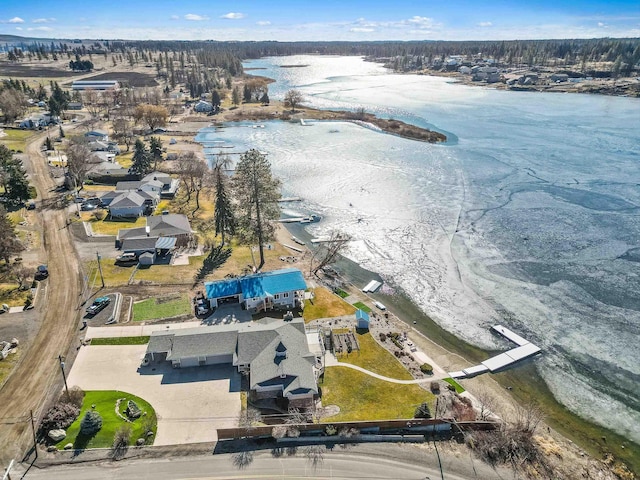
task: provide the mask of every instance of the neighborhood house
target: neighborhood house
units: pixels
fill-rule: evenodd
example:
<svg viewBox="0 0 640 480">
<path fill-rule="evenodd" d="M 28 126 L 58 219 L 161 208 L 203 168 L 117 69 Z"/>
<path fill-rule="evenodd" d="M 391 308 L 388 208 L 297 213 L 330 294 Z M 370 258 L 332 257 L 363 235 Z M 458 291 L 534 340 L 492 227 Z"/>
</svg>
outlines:
<svg viewBox="0 0 640 480">
<path fill-rule="evenodd" d="M 290 407 L 305 408 L 312 407 L 318 394 L 317 379 L 321 371 L 321 361 L 315 354 L 310 352 L 303 318 L 284 320 L 266 318 L 255 322 L 224 325 L 208 326 L 168 331 L 152 332 L 143 362 L 145 366 L 155 362 L 170 361 L 174 368 L 181 368 L 220 364 L 231 364 L 249 379 L 250 395 L 253 400 L 268 399 L 286 399 Z"/>
<path fill-rule="evenodd" d="M 274 271 L 250 275 L 242 277 L 215 281 L 205 283 L 205 292 L 211 308 L 215 308 L 224 303 L 240 303 L 245 309 L 254 313 L 280 308 L 285 309 L 304 308 L 304 292 L 306 288 L 306 284 L 300 270 L 294 269 L 283 269 Z"/>
</svg>

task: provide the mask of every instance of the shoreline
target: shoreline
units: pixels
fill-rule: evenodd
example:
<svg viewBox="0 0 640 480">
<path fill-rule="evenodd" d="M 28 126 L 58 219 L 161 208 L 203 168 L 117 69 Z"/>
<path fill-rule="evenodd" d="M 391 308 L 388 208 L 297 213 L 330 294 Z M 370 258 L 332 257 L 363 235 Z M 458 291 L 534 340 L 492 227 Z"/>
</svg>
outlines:
<svg viewBox="0 0 640 480">
<path fill-rule="evenodd" d="M 611 454 L 616 459 L 623 462 L 634 472 L 640 471 L 640 446 L 611 430 L 596 424 L 572 412 L 555 398 L 536 366 L 535 357 L 517 364 L 510 369 L 494 374 L 489 373 L 457 381 L 466 388 L 467 384 L 472 395 L 476 390 L 493 390 L 499 401 L 509 399 L 521 405 L 535 404 L 541 407 L 545 415 L 544 422 L 564 438 L 573 443 L 596 459 L 602 460 Z M 466 342 L 443 328 L 420 308 L 398 287 L 392 283 L 387 282 L 397 293 L 391 294 L 376 293 L 367 295 L 372 299 L 381 301 L 407 328 L 408 333 L 419 347 L 422 342 L 425 352 L 449 372 L 485 360 L 500 351 L 486 350 Z M 348 258 L 341 256 L 334 266 L 344 281 L 355 290 L 360 291 L 360 286 L 372 279 L 381 279 L 377 273 L 368 270 Z M 288 223 L 282 225 L 290 234 L 307 241 L 312 237 L 303 226 Z"/>
</svg>

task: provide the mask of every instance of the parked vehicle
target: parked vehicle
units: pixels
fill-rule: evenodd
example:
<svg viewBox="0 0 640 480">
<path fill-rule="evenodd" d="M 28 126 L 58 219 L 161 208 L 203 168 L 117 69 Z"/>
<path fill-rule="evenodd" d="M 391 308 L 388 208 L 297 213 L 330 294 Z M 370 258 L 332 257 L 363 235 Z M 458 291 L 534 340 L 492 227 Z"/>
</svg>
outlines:
<svg viewBox="0 0 640 480">
<path fill-rule="evenodd" d="M 95 299 L 91 306 L 86 309 L 87 314 L 91 315 L 95 315 L 105 308 L 110 302 L 110 298 L 105 296 L 106 297 L 100 297 Z"/>
<path fill-rule="evenodd" d="M 82 203 L 81 206 L 81 210 L 84 211 L 91 211 L 97 209 L 97 205 L 90 203 Z"/>
<path fill-rule="evenodd" d="M 137 254 L 133 253 L 125 253 L 115 258 L 117 259 L 116 260 L 116 264 L 133 264 L 138 262 Z"/>
<path fill-rule="evenodd" d="M 35 280 L 42 280 L 48 278 L 49 274 L 48 269 L 46 265 L 41 265 L 37 267 L 35 275 Z"/>
</svg>

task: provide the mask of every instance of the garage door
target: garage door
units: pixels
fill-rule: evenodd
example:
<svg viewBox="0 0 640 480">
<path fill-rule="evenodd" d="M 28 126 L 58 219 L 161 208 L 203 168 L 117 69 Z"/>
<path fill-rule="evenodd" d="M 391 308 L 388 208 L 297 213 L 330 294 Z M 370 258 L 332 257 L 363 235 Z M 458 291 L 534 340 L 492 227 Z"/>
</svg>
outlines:
<svg viewBox="0 0 640 480">
<path fill-rule="evenodd" d="M 207 356 L 206 359 L 206 364 L 209 365 L 224 364 L 228 364 L 232 363 L 232 355 L 217 355 L 215 356 Z"/>
<path fill-rule="evenodd" d="M 180 361 L 180 367 L 183 368 L 191 367 L 200 365 L 199 364 L 198 357 L 189 357 L 185 358 L 181 358 Z"/>
</svg>

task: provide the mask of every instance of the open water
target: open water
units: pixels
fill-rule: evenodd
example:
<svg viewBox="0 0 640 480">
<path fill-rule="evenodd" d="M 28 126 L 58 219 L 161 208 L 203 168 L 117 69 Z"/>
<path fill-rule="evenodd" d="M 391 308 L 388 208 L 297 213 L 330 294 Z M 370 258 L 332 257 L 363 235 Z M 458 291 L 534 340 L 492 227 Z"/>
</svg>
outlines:
<svg viewBox="0 0 640 480">
<path fill-rule="evenodd" d="M 352 57 L 299 56 L 259 59 L 245 65 L 262 69 L 250 73 L 271 77 L 270 97 L 280 99 L 288 88 L 299 88 L 313 107 L 348 109 L 364 107 L 370 112 L 441 130 L 451 139 L 446 145 L 433 145 L 403 139 L 347 122 L 318 122 L 309 127 L 283 122 L 247 123 L 222 129 L 203 129 L 196 139 L 225 141 L 229 152 L 255 148 L 268 154 L 274 171 L 283 181 L 284 194 L 303 197 L 305 202 L 288 206 L 289 214 L 317 212 L 324 220 L 308 228 L 317 236 L 338 228 L 354 236 L 348 256 L 403 291 L 440 325 L 468 341 L 484 347 L 507 348 L 507 344 L 489 334 L 490 325 L 500 322 L 542 347 L 545 354 L 535 362 L 556 397 L 570 409 L 640 442 L 640 214 L 640 99 L 573 94 L 507 92 L 456 84 L 445 78 L 392 74 L 381 66 Z M 307 65 L 299 68 L 279 68 L 290 64 Z"/>
</svg>

